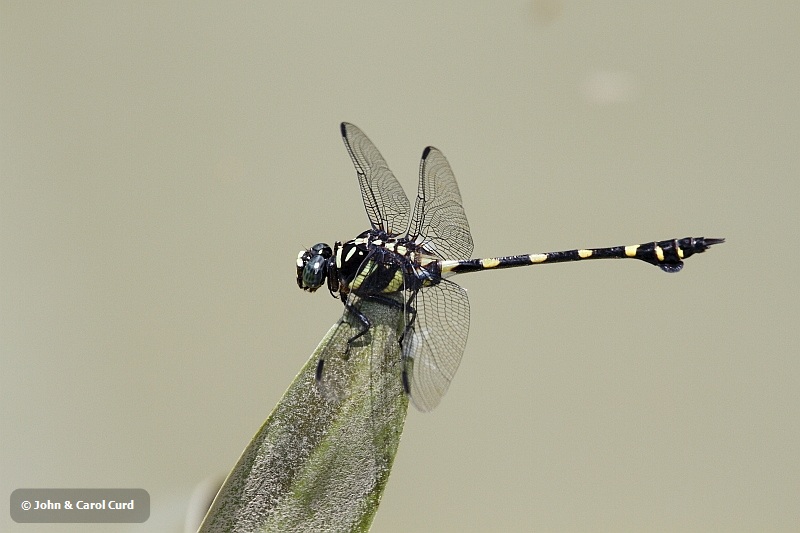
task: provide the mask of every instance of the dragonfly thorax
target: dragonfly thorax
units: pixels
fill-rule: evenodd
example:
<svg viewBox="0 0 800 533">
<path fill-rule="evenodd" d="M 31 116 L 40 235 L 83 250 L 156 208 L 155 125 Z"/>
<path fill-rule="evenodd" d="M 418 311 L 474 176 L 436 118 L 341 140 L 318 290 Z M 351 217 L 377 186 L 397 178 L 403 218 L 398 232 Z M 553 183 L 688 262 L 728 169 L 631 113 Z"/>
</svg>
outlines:
<svg viewBox="0 0 800 533">
<path fill-rule="evenodd" d="M 438 283 L 442 276 L 435 257 L 419 243 L 374 229 L 365 231 L 356 238 L 343 243 L 337 242 L 333 248 L 324 243 L 320 243 L 307 250 L 301 250 L 297 259 L 297 286 L 312 293 L 326 282 L 332 295 L 343 297 L 352 292 L 360 296 L 365 296 L 415 290 Z"/>
</svg>

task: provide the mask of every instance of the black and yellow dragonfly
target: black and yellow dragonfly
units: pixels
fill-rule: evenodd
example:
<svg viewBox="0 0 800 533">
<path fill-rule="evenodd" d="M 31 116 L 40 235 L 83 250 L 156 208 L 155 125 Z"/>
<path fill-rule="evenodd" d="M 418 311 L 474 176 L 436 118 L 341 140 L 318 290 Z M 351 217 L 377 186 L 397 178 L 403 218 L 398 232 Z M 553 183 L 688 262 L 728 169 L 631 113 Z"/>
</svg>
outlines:
<svg viewBox="0 0 800 533">
<path fill-rule="evenodd" d="M 325 284 L 332 295 L 340 298 L 355 324 L 341 355 L 344 359 L 350 347 L 370 331 L 373 323 L 360 309 L 366 300 L 402 309 L 405 327 L 399 336 L 402 369 L 401 376 L 403 388 L 417 409 L 426 412 L 436 407 L 447 390 L 461 361 L 469 330 L 469 304 L 466 291 L 448 277 L 462 273 L 541 264 L 595 259 L 628 258 L 637 259 L 657 266 L 666 272 L 680 272 L 685 259 L 725 240 L 720 238 L 686 237 L 636 245 L 581 249 L 478 259 L 470 259 L 473 243 L 456 179 L 445 156 L 435 147 L 424 148 L 421 161 L 417 194 L 413 212 L 408 198 L 378 150 L 363 132 L 352 124 L 341 123 L 341 134 L 356 169 L 362 197 L 372 227 L 351 240 L 330 245 L 321 243 L 299 253 L 297 259 L 297 284 L 311 293 Z M 338 395 L 326 382 L 325 367 L 327 354 L 319 359 L 316 370 L 317 385 L 328 395 Z"/>
</svg>

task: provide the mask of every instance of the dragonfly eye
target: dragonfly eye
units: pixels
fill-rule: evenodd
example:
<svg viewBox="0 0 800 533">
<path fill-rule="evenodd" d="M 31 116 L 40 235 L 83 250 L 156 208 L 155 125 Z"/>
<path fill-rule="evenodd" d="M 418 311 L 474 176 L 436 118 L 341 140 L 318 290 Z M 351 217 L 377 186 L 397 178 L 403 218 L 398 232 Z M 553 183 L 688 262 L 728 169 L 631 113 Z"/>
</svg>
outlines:
<svg viewBox="0 0 800 533">
<path fill-rule="evenodd" d="M 297 267 L 297 282 L 299 287 L 310 292 L 317 290 L 324 282 L 327 275 L 328 261 L 332 255 L 332 249 L 326 244 L 320 243 L 315 245 L 309 250 L 301 251 L 298 256 Z"/>
<path fill-rule="evenodd" d="M 314 255 L 319 255 L 327 259 L 332 256 L 332 250 L 328 244 L 324 243 L 318 243 L 313 246 L 309 251 Z"/>
</svg>

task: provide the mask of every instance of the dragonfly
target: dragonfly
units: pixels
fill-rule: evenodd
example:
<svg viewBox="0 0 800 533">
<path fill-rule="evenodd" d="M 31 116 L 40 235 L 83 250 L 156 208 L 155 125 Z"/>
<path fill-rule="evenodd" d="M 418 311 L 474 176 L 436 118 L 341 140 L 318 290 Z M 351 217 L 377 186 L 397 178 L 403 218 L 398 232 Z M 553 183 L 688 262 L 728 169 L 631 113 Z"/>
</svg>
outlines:
<svg viewBox="0 0 800 533">
<path fill-rule="evenodd" d="M 371 227 L 352 240 L 335 242 L 333 247 L 321 242 L 299 252 L 296 263 L 298 287 L 311 293 L 326 284 L 331 295 L 341 300 L 356 326 L 356 331 L 342 346 L 340 357 L 345 360 L 350 347 L 368 334 L 374 325 L 360 307 L 367 301 L 401 309 L 404 316 L 404 328 L 399 336 L 402 388 L 417 409 L 424 412 L 434 409 L 445 395 L 462 359 L 468 335 L 470 319 L 469 301 L 465 289 L 450 279 L 454 275 L 471 272 L 554 263 L 600 259 L 638 259 L 671 273 L 681 271 L 685 259 L 723 242 L 723 238 L 686 237 L 625 246 L 591 248 L 472 259 L 473 242 L 459 189 L 452 169 L 441 151 L 429 145 L 422 154 L 416 200 L 412 212 L 408 197 L 376 147 L 360 129 L 350 123 L 342 123 L 340 128 L 343 141 L 355 167 L 362 198 Z M 325 356 L 317 362 L 315 378 L 319 390 L 334 395 L 325 385 Z"/>
</svg>

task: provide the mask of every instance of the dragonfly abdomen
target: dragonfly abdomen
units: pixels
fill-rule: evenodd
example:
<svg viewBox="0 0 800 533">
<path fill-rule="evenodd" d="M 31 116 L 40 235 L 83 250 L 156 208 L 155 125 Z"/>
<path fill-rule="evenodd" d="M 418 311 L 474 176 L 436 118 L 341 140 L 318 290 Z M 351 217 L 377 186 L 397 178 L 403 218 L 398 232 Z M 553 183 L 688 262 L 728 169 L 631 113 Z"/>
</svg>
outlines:
<svg viewBox="0 0 800 533">
<path fill-rule="evenodd" d="M 490 258 L 440 262 L 443 276 L 461 273 L 534 265 L 539 264 L 578 261 L 592 259 L 638 259 L 657 266 L 667 272 L 678 272 L 683 267 L 683 260 L 696 253 L 701 253 L 712 245 L 722 243 L 724 239 L 687 237 L 680 239 L 674 239 L 647 243 L 636 245 L 581 249 Z"/>
</svg>

